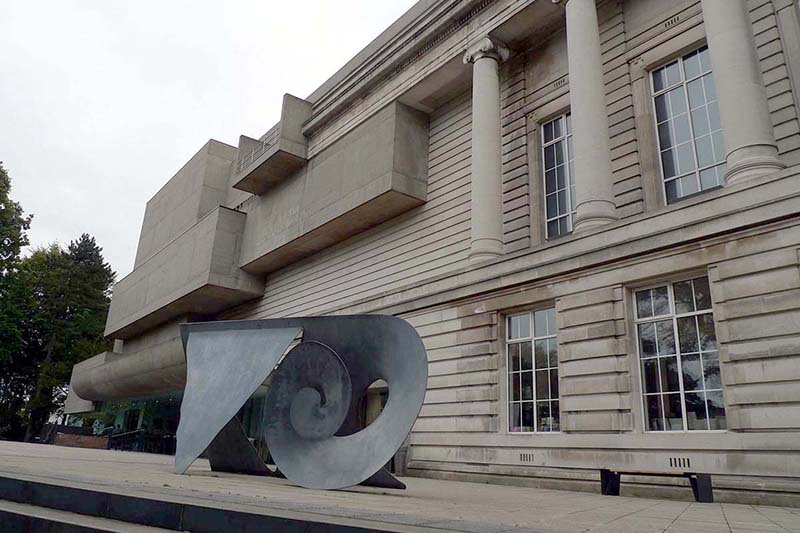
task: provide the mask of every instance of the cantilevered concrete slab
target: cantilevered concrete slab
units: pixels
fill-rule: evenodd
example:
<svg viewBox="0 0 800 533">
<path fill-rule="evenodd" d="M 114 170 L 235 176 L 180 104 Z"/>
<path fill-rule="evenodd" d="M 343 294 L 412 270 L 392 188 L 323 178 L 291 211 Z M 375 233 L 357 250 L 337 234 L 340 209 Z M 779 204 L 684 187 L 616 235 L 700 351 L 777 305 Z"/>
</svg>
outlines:
<svg viewBox="0 0 800 533">
<path fill-rule="evenodd" d="M 236 264 L 246 217 L 244 213 L 219 206 L 181 234 L 116 284 L 104 335 L 120 339 L 129 338 L 183 314 L 192 313 L 209 314 L 263 295 L 264 281 L 240 270 Z"/>
</svg>

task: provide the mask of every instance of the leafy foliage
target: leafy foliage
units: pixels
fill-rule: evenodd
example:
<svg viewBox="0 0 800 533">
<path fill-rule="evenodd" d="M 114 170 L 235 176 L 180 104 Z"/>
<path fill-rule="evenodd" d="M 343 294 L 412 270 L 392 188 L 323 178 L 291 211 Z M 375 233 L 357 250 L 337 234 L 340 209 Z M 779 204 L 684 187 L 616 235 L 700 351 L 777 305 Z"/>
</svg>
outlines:
<svg viewBox="0 0 800 533">
<path fill-rule="evenodd" d="M 57 245 L 36 249 L 27 257 L 19 257 L 21 247 L 28 243 L 24 233 L 30 226 L 30 218 L 22 217 L 22 209 L 7 196 L 11 182 L 4 170 L 0 174 L 0 205 L 17 213 L 12 217 L 5 217 L 0 210 L 0 235 L 4 236 L 0 245 L 0 334 L 0 436 L 19 439 L 24 426 L 26 440 L 36 435 L 52 413 L 58 411 L 63 404 L 73 365 L 107 349 L 109 344 L 102 336 L 110 299 L 110 288 L 116 275 L 102 257 L 102 250 L 92 236 L 84 234 L 65 249 Z"/>
</svg>

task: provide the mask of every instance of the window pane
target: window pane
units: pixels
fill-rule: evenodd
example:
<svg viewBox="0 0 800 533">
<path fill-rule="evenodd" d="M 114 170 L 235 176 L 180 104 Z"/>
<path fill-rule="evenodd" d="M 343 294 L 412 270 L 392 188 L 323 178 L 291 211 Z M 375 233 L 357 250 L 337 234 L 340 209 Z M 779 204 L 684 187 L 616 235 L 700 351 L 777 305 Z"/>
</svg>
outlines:
<svg viewBox="0 0 800 533">
<path fill-rule="evenodd" d="M 687 353 L 698 352 L 699 350 L 697 335 L 696 320 L 694 316 L 688 317 L 677 319 L 680 349 L 681 353 Z"/>
<path fill-rule="evenodd" d="M 555 192 L 557 188 L 556 185 L 556 170 L 552 169 L 545 172 L 545 185 L 546 193 L 550 193 Z"/>
<path fill-rule="evenodd" d="M 552 338 L 548 339 L 549 367 L 558 367 L 558 344 L 556 338 Z"/>
<path fill-rule="evenodd" d="M 548 340 L 544 339 L 542 340 L 536 340 L 534 349 L 535 361 L 535 366 L 537 369 L 546 368 L 548 367 Z"/>
<path fill-rule="evenodd" d="M 537 402 L 536 406 L 537 410 L 537 427 L 539 431 L 550 431 L 551 429 L 550 402 Z"/>
<path fill-rule="evenodd" d="M 564 189 L 566 186 L 566 165 L 562 165 L 556 168 L 556 189 Z"/>
<path fill-rule="evenodd" d="M 717 346 L 713 317 L 711 314 L 698 315 L 698 328 L 700 340 L 700 346 L 702 350 L 709 351 L 716 350 Z"/>
<path fill-rule="evenodd" d="M 688 393 L 685 395 L 686 401 L 686 406 L 687 424 L 689 430 L 704 430 L 708 429 L 706 412 L 705 395 L 701 392 L 699 393 Z"/>
<path fill-rule="evenodd" d="M 668 106 L 668 99 L 667 95 L 660 95 L 655 98 L 656 116 L 657 122 L 660 123 L 666 121 L 670 116 Z"/>
<path fill-rule="evenodd" d="M 668 290 L 666 286 L 665 286 L 652 289 L 654 316 L 670 314 Z"/>
<path fill-rule="evenodd" d="M 647 429 L 653 431 L 659 431 L 664 429 L 662 416 L 661 401 L 661 395 L 649 395 L 645 397 L 647 424 Z"/>
<path fill-rule="evenodd" d="M 680 179 L 680 184 L 682 195 L 686 196 L 697 193 L 700 189 L 698 179 L 696 174 L 693 173 Z"/>
<path fill-rule="evenodd" d="M 547 223 L 547 232 L 548 238 L 555 238 L 561 235 L 559 231 L 559 227 L 558 220 L 552 220 Z"/>
<path fill-rule="evenodd" d="M 682 355 L 681 360 L 684 390 L 688 391 L 699 390 L 703 390 L 703 383 L 700 356 L 697 354 L 691 354 L 687 355 Z"/>
<path fill-rule="evenodd" d="M 549 122 L 544 125 L 544 141 L 545 143 L 550 142 L 554 139 L 553 133 L 553 122 Z"/>
<path fill-rule="evenodd" d="M 721 127 L 718 103 L 715 101 L 708 105 L 709 123 L 711 131 L 721 130 Z"/>
<path fill-rule="evenodd" d="M 667 203 L 670 203 L 680 198 L 679 183 L 676 179 L 665 183 L 666 193 L 667 199 Z"/>
<path fill-rule="evenodd" d="M 513 401 L 517 401 L 521 399 L 520 394 L 520 373 L 513 373 L 509 375 L 509 383 L 510 399 Z"/>
<path fill-rule="evenodd" d="M 566 122 L 567 134 L 571 134 L 572 132 L 572 128 L 571 113 L 566 114 Z"/>
<path fill-rule="evenodd" d="M 654 91 L 657 92 L 663 90 L 666 86 L 666 73 L 665 69 L 660 69 L 653 72 L 653 79 Z"/>
<path fill-rule="evenodd" d="M 691 112 L 691 116 L 693 131 L 695 138 L 708 134 L 710 132 L 708 119 L 705 107 L 702 107 Z"/>
<path fill-rule="evenodd" d="M 645 360 L 642 363 L 642 369 L 644 381 L 644 391 L 647 393 L 656 393 L 660 392 L 660 382 L 658 374 L 658 360 L 654 358 Z"/>
<path fill-rule="evenodd" d="M 701 171 L 700 175 L 701 187 L 702 190 L 706 190 L 720 186 L 722 183 L 717 170 L 720 167 L 715 167 Z"/>
<path fill-rule="evenodd" d="M 693 171 L 696 167 L 692 145 L 690 142 L 677 146 L 676 150 L 678 161 L 679 172 L 682 174 Z M 684 188 L 683 194 L 687 196 L 687 192 Z"/>
<path fill-rule="evenodd" d="M 711 135 L 707 135 L 696 139 L 696 147 L 698 159 L 698 166 L 703 167 L 713 165 L 716 161 Z"/>
<path fill-rule="evenodd" d="M 712 143 L 714 147 L 715 156 L 717 161 L 721 162 L 726 160 L 726 152 L 723 135 L 721 131 L 716 131 L 718 132 L 712 134 Z"/>
<path fill-rule="evenodd" d="M 711 430 L 719 430 L 726 429 L 725 408 L 724 409 L 723 395 L 721 391 L 706 392 L 708 417 Z"/>
<path fill-rule="evenodd" d="M 672 133 L 671 121 L 666 121 L 659 125 L 658 126 L 658 134 L 662 149 L 670 148 L 675 145 Z"/>
<path fill-rule="evenodd" d="M 564 141 L 559 141 L 554 145 L 555 147 L 556 165 L 560 165 L 564 164 L 565 160 L 564 149 L 565 151 Z"/>
<path fill-rule="evenodd" d="M 686 113 L 688 110 L 686 106 L 686 96 L 684 87 L 680 86 L 666 93 L 669 95 L 670 109 L 673 117 Z"/>
<path fill-rule="evenodd" d="M 665 178 L 670 178 L 676 175 L 678 167 L 677 160 L 677 156 L 674 149 L 669 149 L 671 150 L 666 150 L 661 153 L 663 173 Z"/>
<path fill-rule="evenodd" d="M 697 52 L 700 58 L 701 66 L 703 72 L 707 72 L 711 70 L 710 58 L 709 53 L 707 47 L 703 47 Z"/>
<path fill-rule="evenodd" d="M 550 371 L 550 396 L 553 400 L 559 398 L 559 391 L 558 370 L 554 369 Z"/>
<path fill-rule="evenodd" d="M 717 97 L 715 83 L 712 75 L 708 75 L 703 78 L 703 82 L 707 101 L 717 100 Z"/>
<path fill-rule="evenodd" d="M 686 79 L 694 78 L 702 74 L 702 69 L 700 64 L 700 60 L 698 54 L 694 53 L 685 57 L 683 62 L 685 75 Z"/>
<path fill-rule="evenodd" d="M 526 314 L 524 315 L 518 315 L 509 317 L 509 328 L 511 333 L 510 338 L 514 339 L 530 337 L 530 316 Z"/>
<path fill-rule="evenodd" d="M 706 389 L 721 389 L 722 387 L 720 372 L 720 365 L 718 352 L 711 352 L 702 354 L 703 368 Z"/>
<path fill-rule="evenodd" d="M 521 400 L 533 400 L 534 395 L 533 384 L 533 372 L 526 371 L 526 372 L 521 373 L 521 394 L 522 392 Z"/>
<path fill-rule="evenodd" d="M 509 431 L 521 431 L 520 422 L 520 403 L 514 403 L 510 404 L 509 413 Z"/>
<path fill-rule="evenodd" d="M 560 117 L 552 121 L 553 127 L 553 132 L 554 138 L 557 138 L 562 136 L 563 135 L 562 126 L 562 120 Z"/>
<path fill-rule="evenodd" d="M 549 385 L 549 381 L 548 377 L 549 371 L 545 370 L 541 371 L 536 371 L 536 399 L 541 400 L 550 399 Z"/>
<path fill-rule="evenodd" d="M 552 145 L 545 147 L 544 151 L 545 163 L 545 168 L 548 169 L 555 167 L 555 145 Z"/>
<path fill-rule="evenodd" d="M 682 114 L 673 118 L 674 138 L 675 144 L 685 143 L 691 140 L 692 136 L 690 130 L 688 114 Z"/>
<path fill-rule="evenodd" d="M 658 354 L 662 356 L 667 355 L 676 354 L 675 345 L 673 324 L 671 320 L 664 320 L 662 321 L 656 322 L 656 331 L 658 346 Z"/>
<path fill-rule="evenodd" d="M 514 343 L 507 346 L 509 362 L 509 368 L 513 371 L 520 371 L 520 344 Z"/>
<path fill-rule="evenodd" d="M 559 401 L 553 401 L 550 403 L 551 411 L 551 431 L 560 431 L 560 414 Z"/>
<path fill-rule="evenodd" d="M 655 323 L 647 323 L 645 324 L 639 324 L 638 327 L 640 351 L 640 356 L 643 358 L 655 356 L 657 355 L 655 336 Z"/>
<path fill-rule="evenodd" d="M 524 370 L 532 370 L 532 365 L 531 342 L 522 342 L 524 343 L 517 344 L 520 355 L 521 369 Z"/>
<path fill-rule="evenodd" d="M 680 394 L 668 394 L 663 396 L 663 404 L 665 420 L 665 430 L 683 430 L 683 414 Z"/>
<path fill-rule="evenodd" d="M 534 424 L 535 420 L 534 415 L 534 406 L 533 402 L 526 402 L 522 404 L 522 430 L 526 432 L 534 431 Z"/>
<path fill-rule="evenodd" d="M 659 358 L 660 366 L 661 381 L 662 391 L 667 392 L 680 392 L 680 384 L 678 370 L 677 357 L 667 357 L 665 358 Z"/>
<path fill-rule="evenodd" d="M 695 299 L 697 306 L 697 310 L 711 309 L 711 301 L 709 284 L 707 277 L 701 277 L 693 280 L 693 286 L 695 295 Z"/>
<path fill-rule="evenodd" d="M 666 66 L 666 77 L 668 85 L 669 86 L 676 84 L 681 82 L 681 74 L 679 68 L 678 61 Z"/>
<path fill-rule="evenodd" d="M 676 313 L 681 314 L 695 311 L 694 310 L 692 282 L 688 280 L 682 282 L 674 283 L 673 286 L 675 301 L 675 305 Z"/>
<path fill-rule="evenodd" d="M 652 300 L 651 297 L 650 290 L 645 290 L 636 292 L 637 316 L 639 318 L 648 318 L 653 316 Z"/>
</svg>

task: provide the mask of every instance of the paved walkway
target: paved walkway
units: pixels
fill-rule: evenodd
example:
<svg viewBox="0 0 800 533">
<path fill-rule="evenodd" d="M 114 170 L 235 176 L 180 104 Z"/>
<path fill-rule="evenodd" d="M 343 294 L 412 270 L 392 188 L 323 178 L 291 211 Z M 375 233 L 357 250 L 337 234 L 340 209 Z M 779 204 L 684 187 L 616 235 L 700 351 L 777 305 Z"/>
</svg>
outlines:
<svg viewBox="0 0 800 533">
<path fill-rule="evenodd" d="M 334 520 L 351 519 L 376 525 L 391 525 L 401 531 L 464 531 L 480 533 L 498 533 L 508 531 L 554 532 L 788 532 L 800 532 L 800 509 L 736 504 L 705 504 L 640 498 L 606 497 L 596 494 L 411 478 L 403 478 L 409 489 L 400 491 L 358 487 L 347 490 L 323 491 L 299 488 L 283 480 L 211 472 L 206 461 L 198 460 L 185 477 L 172 473 L 172 458 L 138 453 L 67 448 L 53 446 L 0 442 L 0 475 L 129 494 L 137 496 L 286 516 L 290 514 Z"/>
</svg>

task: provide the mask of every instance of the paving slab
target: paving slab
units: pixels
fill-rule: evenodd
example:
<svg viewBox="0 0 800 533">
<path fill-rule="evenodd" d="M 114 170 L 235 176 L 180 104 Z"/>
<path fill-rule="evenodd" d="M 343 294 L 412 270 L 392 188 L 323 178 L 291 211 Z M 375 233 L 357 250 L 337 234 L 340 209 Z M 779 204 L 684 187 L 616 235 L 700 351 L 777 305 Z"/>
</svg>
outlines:
<svg viewBox="0 0 800 533">
<path fill-rule="evenodd" d="M 206 460 L 198 460 L 183 477 L 173 473 L 173 457 L 128 452 L 79 449 L 45 445 L 0 442 L 0 476 L 174 502 L 276 516 L 306 517 L 310 520 L 339 524 L 345 523 L 396 531 L 456 531 L 505 533 L 511 531 L 575 533 L 581 532 L 780 531 L 800 532 L 800 510 L 780 507 L 762 507 L 740 504 L 679 502 L 644 498 L 610 497 L 599 494 L 416 478 L 401 478 L 409 487 L 404 491 L 363 487 L 331 491 L 305 489 L 279 479 L 211 472 Z"/>
</svg>

